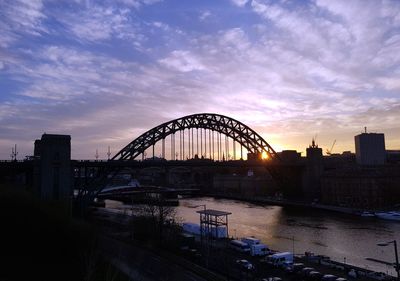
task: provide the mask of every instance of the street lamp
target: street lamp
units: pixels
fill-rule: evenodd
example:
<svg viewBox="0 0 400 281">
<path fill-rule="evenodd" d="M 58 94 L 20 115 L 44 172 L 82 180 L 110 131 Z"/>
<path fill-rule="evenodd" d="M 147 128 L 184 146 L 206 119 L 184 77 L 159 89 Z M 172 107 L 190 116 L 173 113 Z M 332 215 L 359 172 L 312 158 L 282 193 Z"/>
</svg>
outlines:
<svg viewBox="0 0 400 281">
<path fill-rule="evenodd" d="M 201 239 L 201 243 L 202 245 L 203 235 L 204 233 L 203 232 L 204 230 L 202 226 L 203 226 L 203 224 L 200 218 L 200 231 Z M 193 206 L 193 208 L 197 208 L 203 206 L 204 208 L 204 212 L 206 209 L 206 204 L 201 204 Z M 201 219 L 201 214 L 200 217 Z"/>
<path fill-rule="evenodd" d="M 394 266 L 397 273 L 397 279 L 400 280 L 400 271 L 399 260 L 398 255 L 397 244 L 396 240 L 391 241 L 378 243 L 376 244 L 379 246 L 389 246 L 387 245 L 392 244 L 394 245 L 395 257 L 395 262 L 396 262 L 395 266 Z"/>
<path fill-rule="evenodd" d="M 200 213 L 200 240 L 202 253 L 204 249 L 203 246 L 203 240 L 204 232 L 202 219 L 201 216 L 202 216 Z M 206 266 L 208 269 L 208 265 L 209 249 L 209 245 L 207 240 L 207 248 L 205 254 L 205 260 Z M 205 212 L 206 210 L 206 204 L 198 204 L 200 205 L 189 206 L 192 208 L 197 208 L 203 206 Z"/>
<path fill-rule="evenodd" d="M 206 210 L 206 204 L 201 204 L 197 205 L 187 206 L 190 208 L 197 208 L 203 206 L 205 212 Z M 201 219 L 200 220 L 200 229 L 201 239 L 202 241 L 203 232 Z M 201 217 L 201 215 L 199 216 Z"/>
</svg>

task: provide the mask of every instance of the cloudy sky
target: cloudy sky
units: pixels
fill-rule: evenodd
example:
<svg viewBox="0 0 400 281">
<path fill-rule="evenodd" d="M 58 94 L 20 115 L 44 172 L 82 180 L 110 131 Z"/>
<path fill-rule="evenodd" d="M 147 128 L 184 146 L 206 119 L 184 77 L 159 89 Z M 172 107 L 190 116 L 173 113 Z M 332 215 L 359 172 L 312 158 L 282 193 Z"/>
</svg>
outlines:
<svg viewBox="0 0 400 281">
<path fill-rule="evenodd" d="M 34 140 L 46 132 L 72 135 L 73 158 L 93 158 L 97 147 L 101 158 L 105 158 L 108 145 L 114 153 L 145 131 L 163 122 L 193 113 L 212 112 L 230 116 L 243 122 L 259 132 L 276 150 L 293 149 L 303 152 L 315 134 L 320 147 L 329 148 L 337 140 L 334 152 L 354 149 L 354 135 L 360 133 L 366 125 L 369 131 L 385 133 L 387 149 L 400 149 L 400 1 L 358 0 L 312 0 L 308 1 L 290 0 L 273 1 L 263 0 L 113 0 L 97 1 L 21 0 L 12 1 L 0 0 L 0 159 L 9 159 L 12 146 L 17 143 L 20 157 L 32 154 Z"/>
</svg>

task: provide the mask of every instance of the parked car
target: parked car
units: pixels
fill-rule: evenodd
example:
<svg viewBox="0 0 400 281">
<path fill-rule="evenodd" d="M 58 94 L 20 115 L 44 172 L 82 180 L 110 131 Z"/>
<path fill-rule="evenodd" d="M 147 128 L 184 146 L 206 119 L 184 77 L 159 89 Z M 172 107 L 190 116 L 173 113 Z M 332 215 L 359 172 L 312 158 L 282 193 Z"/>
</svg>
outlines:
<svg viewBox="0 0 400 281">
<path fill-rule="evenodd" d="M 347 281 L 347 279 L 345 278 L 340 277 L 335 280 L 336 281 Z"/>
<path fill-rule="evenodd" d="M 358 275 L 356 271 L 354 270 L 356 269 L 352 269 L 348 272 L 348 276 L 352 277 L 353 278 L 357 278 Z"/>
<path fill-rule="evenodd" d="M 297 272 L 300 276 L 305 277 L 310 273 L 308 272 L 315 271 L 315 269 L 311 267 L 305 267 L 303 268 L 299 271 Z"/>
<path fill-rule="evenodd" d="M 252 264 L 248 261 L 244 259 L 240 260 L 236 260 L 236 263 L 243 269 L 249 270 L 253 270 L 254 268 L 253 264 Z"/>
<path fill-rule="evenodd" d="M 250 248 L 248 244 L 240 240 L 234 240 L 230 241 L 230 248 L 231 248 L 237 251 L 245 253 L 250 253 Z"/>
<path fill-rule="evenodd" d="M 382 272 L 373 272 L 367 275 L 367 276 L 373 279 L 380 280 L 390 280 L 390 276 L 389 276 Z"/>
<path fill-rule="evenodd" d="M 336 280 L 338 277 L 334 275 L 328 274 L 324 275 L 323 275 L 321 279 L 321 281 L 336 281 Z"/>
<path fill-rule="evenodd" d="M 276 253 L 271 255 L 267 257 L 272 263 L 273 265 L 277 267 L 281 267 L 284 263 L 288 264 L 289 263 L 293 263 L 293 253 L 289 252 L 279 252 L 281 253 Z"/>
<path fill-rule="evenodd" d="M 304 264 L 302 263 L 293 263 L 292 265 L 285 268 L 285 271 L 289 273 L 296 273 L 302 269 L 303 267 L 304 269 Z"/>
<path fill-rule="evenodd" d="M 283 279 L 279 277 L 267 277 L 269 278 L 264 278 L 260 280 L 262 281 L 283 281 Z"/>
<path fill-rule="evenodd" d="M 265 256 L 271 253 L 271 252 L 267 245 L 259 243 L 260 244 L 255 244 L 249 245 L 250 249 L 250 255 L 253 256 Z"/>
<path fill-rule="evenodd" d="M 307 281 L 320 281 L 323 275 L 320 272 L 316 271 L 313 271 L 309 272 L 306 278 Z"/>
<path fill-rule="evenodd" d="M 283 262 L 279 267 L 283 269 L 285 269 L 292 266 L 293 265 L 293 261 L 286 261 L 288 262 Z"/>
</svg>

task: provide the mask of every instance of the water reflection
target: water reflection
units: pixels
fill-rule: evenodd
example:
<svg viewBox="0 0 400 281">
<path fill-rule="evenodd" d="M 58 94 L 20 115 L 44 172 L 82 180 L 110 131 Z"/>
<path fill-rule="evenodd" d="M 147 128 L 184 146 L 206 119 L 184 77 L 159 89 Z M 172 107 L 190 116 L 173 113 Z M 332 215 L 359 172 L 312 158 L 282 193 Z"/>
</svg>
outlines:
<svg viewBox="0 0 400 281">
<path fill-rule="evenodd" d="M 394 261 L 393 249 L 389 247 L 378 247 L 375 243 L 396 239 L 400 242 L 400 224 L 396 222 L 384 221 L 372 218 L 355 217 L 323 211 L 273 206 L 263 206 L 231 200 L 225 200 L 209 198 L 197 198 L 193 199 L 183 199 L 177 210 L 177 216 L 182 217 L 183 221 L 199 223 L 199 217 L 195 209 L 189 207 L 201 204 L 206 204 L 208 209 L 218 209 L 233 213 L 229 218 L 230 237 L 235 235 L 240 237 L 254 235 L 271 247 L 281 251 L 294 249 L 295 253 L 303 253 L 308 250 L 318 254 L 324 254 L 338 261 L 343 261 L 363 267 L 385 272 L 385 273 L 396 274 L 392 268 L 385 265 L 365 260 L 365 258 L 370 257 L 386 261 Z"/>
<path fill-rule="evenodd" d="M 202 204 L 206 204 L 207 208 L 227 211 L 233 213 L 229 217 L 229 235 L 240 237 L 254 235 L 272 248 L 281 251 L 293 251 L 298 254 L 308 251 L 329 256 L 333 259 L 362 267 L 395 275 L 393 267 L 364 259 L 368 257 L 386 261 L 394 262 L 393 247 L 379 247 L 375 244 L 379 242 L 394 240 L 400 241 L 400 223 L 369 218 L 356 217 L 323 211 L 275 206 L 262 206 L 233 200 L 215 199 L 207 197 L 203 198 L 181 199 L 179 207 L 176 207 L 176 216 L 180 218 L 182 222 L 188 222 L 199 223 L 199 215 L 196 211 L 201 210 L 204 206 L 193 208 Z M 120 203 L 108 201 L 106 206 L 110 208 L 130 211 L 131 206 L 125 206 Z M 134 206 L 133 211 L 139 207 Z"/>
</svg>

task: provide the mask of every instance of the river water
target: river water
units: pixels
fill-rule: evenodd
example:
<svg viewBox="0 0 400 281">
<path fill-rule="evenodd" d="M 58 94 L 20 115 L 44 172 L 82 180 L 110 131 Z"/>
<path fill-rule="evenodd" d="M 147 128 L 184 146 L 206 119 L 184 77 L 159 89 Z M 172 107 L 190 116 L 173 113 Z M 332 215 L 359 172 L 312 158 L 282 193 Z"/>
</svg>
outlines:
<svg viewBox="0 0 400 281">
<path fill-rule="evenodd" d="M 395 239 L 400 242 L 400 222 L 380 220 L 375 218 L 365 218 L 319 210 L 265 205 L 257 205 L 239 201 L 223 199 L 216 199 L 209 197 L 181 199 L 179 207 L 176 207 L 176 216 L 182 222 L 199 223 L 199 215 L 196 211 L 201 210 L 203 206 L 194 207 L 205 203 L 207 209 L 214 209 L 231 212 L 229 219 L 229 236 L 237 237 L 254 236 L 260 239 L 272 249 L 282 251 L 293 251 L 297 254 L 302 254 L 306 251 L 329 256 L 333 260 L 395 275 L 393 267 L 387 265 L 366 260 L 367 257 L 391 262 L 395 262 L 394 246 L 378 247 L 376 243 L 390 241 Z"/>
</svg>

